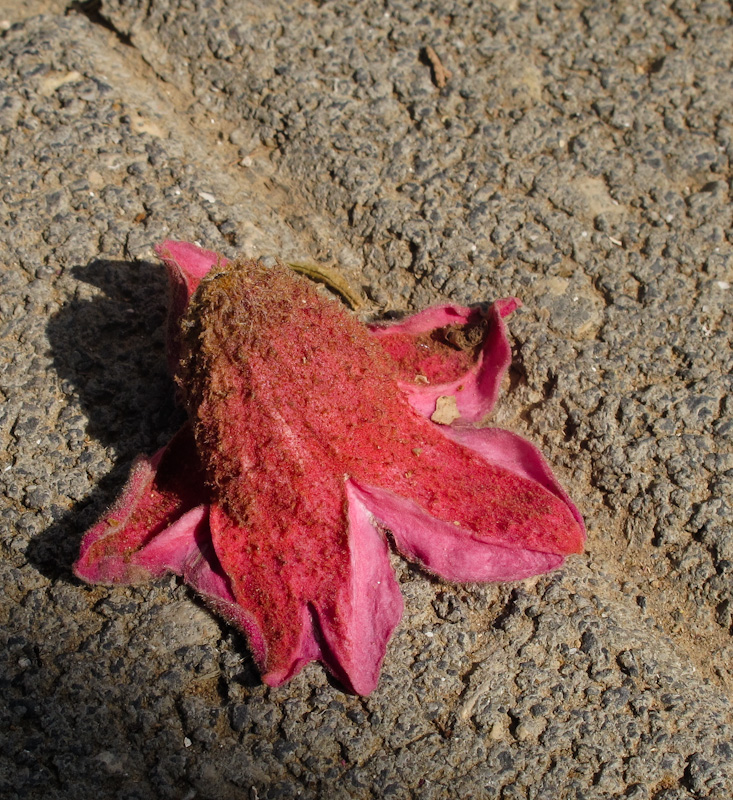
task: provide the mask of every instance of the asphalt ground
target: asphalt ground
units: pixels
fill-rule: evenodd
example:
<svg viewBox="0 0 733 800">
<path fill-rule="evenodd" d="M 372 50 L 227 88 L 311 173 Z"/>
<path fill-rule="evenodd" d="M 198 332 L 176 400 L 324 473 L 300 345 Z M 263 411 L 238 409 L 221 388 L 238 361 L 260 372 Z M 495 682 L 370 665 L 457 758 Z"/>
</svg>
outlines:
<svg viewBox="0 0 733 800">
<path fill-rule="evenodd" d="M 732 253 L 730 163 L 733 156 L 733 15 L 724 2 L 575 3 L 191 2 L 12 3 L 0 12 L 0 508 L 1 586 L 0 795 L 9 798 L 475 798 L 684 800 L 733 797 L 732 717 L 731 344 Z M 510 320 L 513 366 L 491 424 L 511 428 L 540 446 L 586 517 L 588 549 L 552 575 L 508 586 L 446 585 L 394 556 L 407 610 L 389 648 L 378 689 L 366 699 L 345 694 L 316 663 L 279 690 L 263 686 L 242 638 L 215 617 L 176 579 L 116 589 L 83 585 L 70 573 L 82 533 L 116 497 L 138 452 L 151 453 L 167 441 L 182 419 L 164 357 L 165 277 L 151 247 L 166 238 L 192 240 L 228 255 L 274 256 L 333 269 L 364 295 L 364 318 L 419 309 L 439 300 L 473 304 L 515 294 L 525 305 Z"/>
</svg>

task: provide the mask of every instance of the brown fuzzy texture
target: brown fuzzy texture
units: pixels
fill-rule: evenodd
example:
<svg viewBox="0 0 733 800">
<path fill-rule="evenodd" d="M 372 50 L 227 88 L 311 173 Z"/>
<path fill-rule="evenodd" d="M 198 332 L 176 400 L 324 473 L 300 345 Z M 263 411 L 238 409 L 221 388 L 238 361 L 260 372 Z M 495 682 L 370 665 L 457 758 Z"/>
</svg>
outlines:
<svg viewBox="0 0 733 800">
<path fill-rule="evenodd" d="M 321 402 L 328 402 L 328 390 L 336 390 L 339 382 L 353 392 L 366 374 L 377 395 L 398 397 L 393 364 L 363 326 L 336 301 L 325 298 L 315 287 L 280 263 L 270 268 L 250 259 L 233 263 L 226 271 L 208 275 L 194 295 L 182 323 L 183 356 L 175 379 L 184 390 L 186 404 L 211 488 L 231 516 L 241 524 L 249 523 L 249 497 L 243 494 L 241 480 L 246 479 L 241 450 L 243 442 L 267 436 L 267 429 L 256 430 L 251 419 L 242 418 L 241 409 L 278 412 L 278 397 L 284 395 L 284 412 L 311 418 L 316 429 L 323 424 Z M 353 411 L 369 418 L 380 412 L 368 401 Z M 358 365 L 351 360 L 356 352 Z"/>
</svg>

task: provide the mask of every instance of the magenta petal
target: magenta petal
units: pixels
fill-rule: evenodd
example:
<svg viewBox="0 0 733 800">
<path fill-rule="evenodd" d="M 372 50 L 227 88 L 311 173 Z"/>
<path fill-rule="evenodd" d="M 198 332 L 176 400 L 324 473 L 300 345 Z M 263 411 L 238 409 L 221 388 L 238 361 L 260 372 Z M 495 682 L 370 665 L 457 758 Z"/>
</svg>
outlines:
<svg viewBox="0 0 733 800">
<path fill-rule="evenodd" d="M 462 420 L 470 422 L 478 422 L 493 408 L 498 397 L 502 380 L 511 363 L 511 348 L 503 319 L 520 306 L 520 301 L 515 298 L 499 299 L 491 305 L 488 314 L 490 323 L 488 333 L 483 347 L 476 377 L 475 396 L 472 405 L 465 401 L 466 411 L 462 413 Z M 462 394 L 458 394 L 458 405 L 461 410 Z"/>
<path fill-rule="evenodd" d="M 224 267 L 229 263 L 227 259 L 213 251 L 209 251 L 190 243 L 167 240 L 153 248 L 167 267 L 169 281 L 170 293 L 167 328 L 167 339 L 169 366 L 173 373 L 178 363 L 180 347 L 180 321 L 191 297 L 204 276 L 215 266 Z"/>
<path fill-rule="evenodd" d="M 301 611 L 299 624 L 300 636 L 297 647 L 291 652 L 289 661 L 279 663 L 275 669 L 267 669 L 267 641 L 265 637 L 262 638 L 262 653 L 260 657 L 248 631 L 248 641 L 256 662 L 260 668 L 262 680 L 268 686 L 277 687 L 287 682 L 300 672 L 304 666 L 313 661 L 323 660 L 321 650 L 314 633 L 314 622 L 309 608 L 304 606 Z"/>
<path fill-rule="evenodd" d="M 170 568 L 166 562 L 177 557 L 182 560 L 184 555 L 174 556 L 176 546 L 188 547 L 187 542 L 201 525 L 206 513 L 207 492 L 197 459 L 191 429 L 185 424 L 167 446 L 156 453 L 152 458 L 138 457 L 127 483 L 115 504 L 83 537 L 74 571 L 80 579 L 94 583 L 135 583 L 161 575 Z M 164 532 L 168 532 L 167 549 L 160 543 L 161 558 L 141 558 L 141 553 Z"/>
<path fill-rule="evenodd" d="M 465 325 L 474 320 L 479 312 L 475 309 L 449 305 L 434 307 L 392 325 L 371 325 L 370 332 L 377 338 L 403 371 L 401 386 L 413 408 L 427 418 L 435 412 L 438 398 L 454 396 L 461 422 L 479 422 L 490 412 L 497 399 L 502 378 L 511 362 L 511 349 L 502 319 L 521 305 L 515 297 L 495 301 L 486 314 L 488 329 L 480 351 L 474 363 L 469 363 L 454 379 L 434 384 L 413 381 L 414 375 L 405 374 L 405 370 L 418 371 L 423 363 L 427 367 L 428 360 L 438 358 L 436 351 L 427 344 L 424 338 L 425 334 L 444 327 Z M 421 348 L 425 353 L 421 358 Z M 423 372 L 431 372 L 426 368 Z"/>
<path fill-rule="evenodd" d="M 300 554 L 288 550 L 286 565 L 272 563 L 271 569 L 280 569 L 286 592 L 283 605 L 275 609 L 265 609 L 266 614 L 273 610 L 275 618 L 264 617 L 257 585 L 247 581 L 249 570 L 240 571 L 240 581 L 235 581 L 238 609 L 252 621 L 249 628 L 239 624 L 250 640 L 250 646 L 265 683 L 276 687 L 292 678 L 308 662 L 318 660 L 349 689 L 365 695 L 375 688 L 390 635 L 401 617 L 403 605 L 399 588 L 390 566 L 387 543 L 374 524 L 349 481 L 345 485 L 348 513 L 347 560 L 333 585 L 321 592 L 316 582 L 303 583 L 298 575 Z M 237 559 L 237 553 L 257 545 L 258 537 L 248 538 L 248 531 L 238 526 L 215 504 L 211 510 L 211 527 L 214 539 L 224 562 L 231 564 Z M 287 635 L 274 633 L 283 619 L 287 624 Z M 252 642 L 253 632 L 258 639 Z"/>
<path fill-rule="evenodd" d="M 385 524 L 393 535 L 396 547 L 406 558 L 418 562 L 429 571 L 451 582 L 482 581 L 511 581 L 530 577 L 559 567 L 565 561 L 563 556 L 479 539 L 459 527 L 432 517 L 415 503 L 378 487 L 358 486 L 358 496 L 375 517 Z"/>
<path fill-rule="evenodd" d="M 447 326 L 465 324 L 475 312 L 472 308 L 448 304 L 431 307 L 396 322 L 388 323 L 374 323 L 368 326 L 370 332 L 378 338 L 398 334 L 407 334 L 414 336 Z"/>
<path fill-rule="evenodd" d="M 156 537 L 145 547 L 133 556 L 132 561 L 135 565 L 148 570 L 151 575 L 160 575 L 166 572 L 172 572 L 181 576 L 187 584 L 199 594 L 209 606 L 230 623 L 246 634 L 255 659 L 264 652 L 264 638 L 253 616 L 237 604 L 228 578 L 224 573 L 213 548 L 209 526 L 209 506 L 199 506 L 183 515 L 178 521 Z"/>
<path fill-rule="evenodd" d="M 213 503 L 210 510 L 210 523 L 212 550 L 218 552 L 214 557 L 218 568 L 231 579 L 231 606 L 224 609 L 226 617 L 245 633 L 254 659 L 265 683 L 274 687 L 289 680 L 300 671 L 305 664 L 321 658 L 321 651 L 313 630 L 313 623 L 307 602 L 294 595 L 285 579 L 282 585 L 287 602 L 280 604 L 268 597 L 265 604 L 265 612 L 274 612 L 276 619 L 287 623 L 281 633 L 273 632 L 273 618 L 263 617 L 259 587 L 251 581 L 250 571 L 237 555 L 249 540 L 257 548 L 257 536 L 249 538 L 249 531 L 235 523 L 218 504 Z M 238 563 L 235 577 L 232 571 L 232 563 Z M 220 566 L 222 562 L 230 566 L 227 572 Z M 257 563 L 258 569 L 264 565 Z"/>
<path fill-rule="evenodd" d="M 155 246 L 154 250 L 175 277 L 185 285 L 189 299 L 204 276 L 215 266 L 226 267 L 228 260 L 214 251 L 209 251 L 191 243 L 167 240 L 160 244 Z"/>
<path fill-rule="evenodd" d="M 509 431 L 498 428 L 478 428 L 442 426 L 441 430 L 447 437 L 478 453 L 492 465 L 502 467 L 537 483 L 565 502 L 584 534 L 585 530 L 582 516 L 553 474 L 548 464 L 538 448 L 522 437 Z"/>
<path fill-rule="evenodd" d="M 237 605 L 236 609 L 246 623 L 228 618 L 245 633 L 251 653 L 260 673 L 263 683 L 274 688 L 278 687 L 291 680 L 309 663 L 316 661 L 324 661 L 319 643 L 314 632 L 315 625 L 309 607 L 302 607 L 299 619 L 293 619 L 292 624 L 299 632 L 297 646 L 290 652 L 288 660 L 280 660 L 275 667 L 268 667 L 268 641 L 265 633 L 254 615 Z"/>
<path fill-rule="evenodd" d="M 136 551 L 142 544 L 142 537 L 148 534 L 147 530 L 136 531 L 137 536 L 120 539 L 128 523 L 144 500 L 154 480 L 157 466 L 164 451 L 159 451 L 153 458 L 139 457 L 133 465 L 130 476 L 122 494 L 106 515 L 85 533 L 81 543 L 79 556 L 73 568 L 74 573 L 82 580 L 92 583 L 112 584 L 141 582 L 160 575 L 164 570 L 155 573 L 148 567 L 131 564 L 128 553 Z"/>
<path fill-rule="evenodd" d="M 403 601 L 390 564 L 386 541 L 376 528 L 353 483 L 347 480 L 346 489 L 348 504 L 350 573 L 335 600 L 314 603 L 322 639 L 322 660 L 332 673 L 353 691 L 362 695 L 368 694 L 376 687 L 388 640 L 402 615 Z"/>
<path fill-rule="evenodd" d="M 314 623 L 309 609 L 305 606 L 302 610 L 300 626 L 301 636 L 297 650 L 293 651 L 291 661 L 284 665 L 278 665 L 277 669 L 262 671 L 262 681 L 270 687 L 277 687 L 287 682 L 300 672 L 302 668 L 312 661 L 322 660 L 322 653 L 314 633 Z"/>
<path fill-rule="evenodd" d="M 132 556 L 131 562 L 146 569 L 153 575 L 160 575 L 166 572 L 172 572 L 181 576 L 192 586 L 202 594 L 234 601 L 228 581 L 223 574 L 211 546 L 208 522 L 209 506 L 202 505 L 188 512 L 139 551 Z"/>
<path fill-rule="evenodd" d="M 153 576 L 158 576 L 170 571 L 183 576 L 190 566 L 202 557 L 196 534 L 199 529 L 204 528 L 208 529 L 208 506 L 202 505 L 192 509 L 184 514 L 175 522 L 151 540 L 151 542 L 129 557 L 130 562 L 146 570 Z"/>
</svg>

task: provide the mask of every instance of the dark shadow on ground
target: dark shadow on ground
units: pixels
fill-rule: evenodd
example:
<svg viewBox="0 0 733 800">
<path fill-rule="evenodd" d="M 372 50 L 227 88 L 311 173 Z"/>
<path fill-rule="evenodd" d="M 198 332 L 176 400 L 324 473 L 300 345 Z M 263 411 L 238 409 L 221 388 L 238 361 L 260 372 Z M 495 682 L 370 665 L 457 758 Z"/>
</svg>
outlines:
<svg viewBox="0 0 733 800">
<path fill-rule="evenodd" d="M 97 260 L 73 269 L 75 277 L 102 290 L 104 294 L 89 298 L 75 297 L 50 319 L 47 328 L 55 368 L 68 395 L 77 397 L 86 421 L 86 434 L 114 451 L 115 466 L 98 483 L 89 496 L 31 542 L 27 551 L 28 560 L 47 577 L 74 580 L 71 570 L 82 534 L 114 499 L 125 482 L 131 464 L 137 453 L 152 453 L 168 441 L 184 420 L 186 414 L 175 404 L 173 383 L 166 364 L 164 330 L 167 296 L 167 282 L 164 268 L 156 263 Z M 92 465 L 94 456 L 84 451 L 79 458 L 79 466 Z"/>
<path fill-rule="evenodd" d="M 56 799 L 71 796 L 84 800 L 102 796 L 141 800 L 166 797 L 236 798 L 244 790 L 223 778 L 213 781 L 199 777 L 201 753 L 209 747 L 209 739 L 199 741 L 193 732 L 218 724 L 227 731 L 229 710 L 219 696 L 233 680 L 196 673 L 208 646 L 186 643 L 171 653 L 164 648 L 146 647 L 147 629 L 156 630 L 156 612 L 169 606 L 169 595 L 184 596 L 166 577 L 154 585 L 118 591 L 89 586 L 94 614 L 72 599 L 66 607 L 48 601 L 39 624 L 64 633 L 57 639 L 26 625 L 14 625 L 0 655 L 1 727 L 13 732 L 7 743 L 17 770 L 11 775 L 0 775 L 0 796 Z M 167 295 L 165 271 L 159 264 L 97 260 L 73 270 L 79 281 L 98 287 L 102 293 L 92 297 L 82 290 L 47 323 L 54 365 L 66 394 L 76 399 L 60 417 L 59 435 L 84 426 L 86 434 L 111 450 L 114 465 L 83 500 L 30 542 L 26 552 L 29 562 L 50 580 L 52 596 L 76 598 L 67 586 L 79 583 L 71 571 L 83 532 L 117 496 L 138 452 L 152 453 L 171 438 L 186 415 L 174 402 L 174 385 L 167 371 L 164 335 Z M 241 634 L 221 629 L 242 661 L 232 679 L 247 692 L 265 692 Z M 240 752 L 236 730 L 227 738 L 233 764 L 240 764 L 248 787 L 248 755 Z M 81 444 L 75 469 L 104 469 L 92 449 Z M 246 720 L 239 711 L 237 730 L 244 729 Z M 203 608 L 204 603 L 188 591 L 188 596 Z"/>
</svg>

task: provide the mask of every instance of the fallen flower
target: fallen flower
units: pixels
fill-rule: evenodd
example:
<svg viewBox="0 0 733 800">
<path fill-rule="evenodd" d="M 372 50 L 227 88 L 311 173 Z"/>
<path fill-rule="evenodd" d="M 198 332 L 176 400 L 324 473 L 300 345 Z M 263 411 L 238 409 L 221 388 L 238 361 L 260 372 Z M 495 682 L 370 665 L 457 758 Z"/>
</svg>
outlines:
<svg viewBox="0 0 733 800">
<path fill-rule="evenodd" d="M 511 355 L 502 319 L 518 306 L 516 299 L 499 300 L 487 311 L 448 305 L 429 309 L 398 323 L 364 327 L 335 300 L 328 300 L 282 265 L 267 268 L 255 261 L 228 262 L 215 253 L 181 242 L 166 242 L 156 249 L 168 268 L 172 290 L 168 333 L 170 362 L 188 409 L 189 422 L 153 458 L 139 457 L 118 502 L 84 537 L 74 573 L 87 582 L 112 584 L 135 583 L 171 572 L 181 575 L 222 616 L 245 633 L 264 682 L 274 687 L 292 678 L 308 661 L 319 660 L 350 690 L 364 695 L 375 689 L 387 643 L 402 614 L 403 602 L 388 557 L 388 534 L 401 554 L 449 581 L 511 581 L 558 568 L 567 554 L 583 551 L 583 521 L 537 449 L 523 438 L 502 429 L 473 427 L 492 409 Z"/>
</svg>

